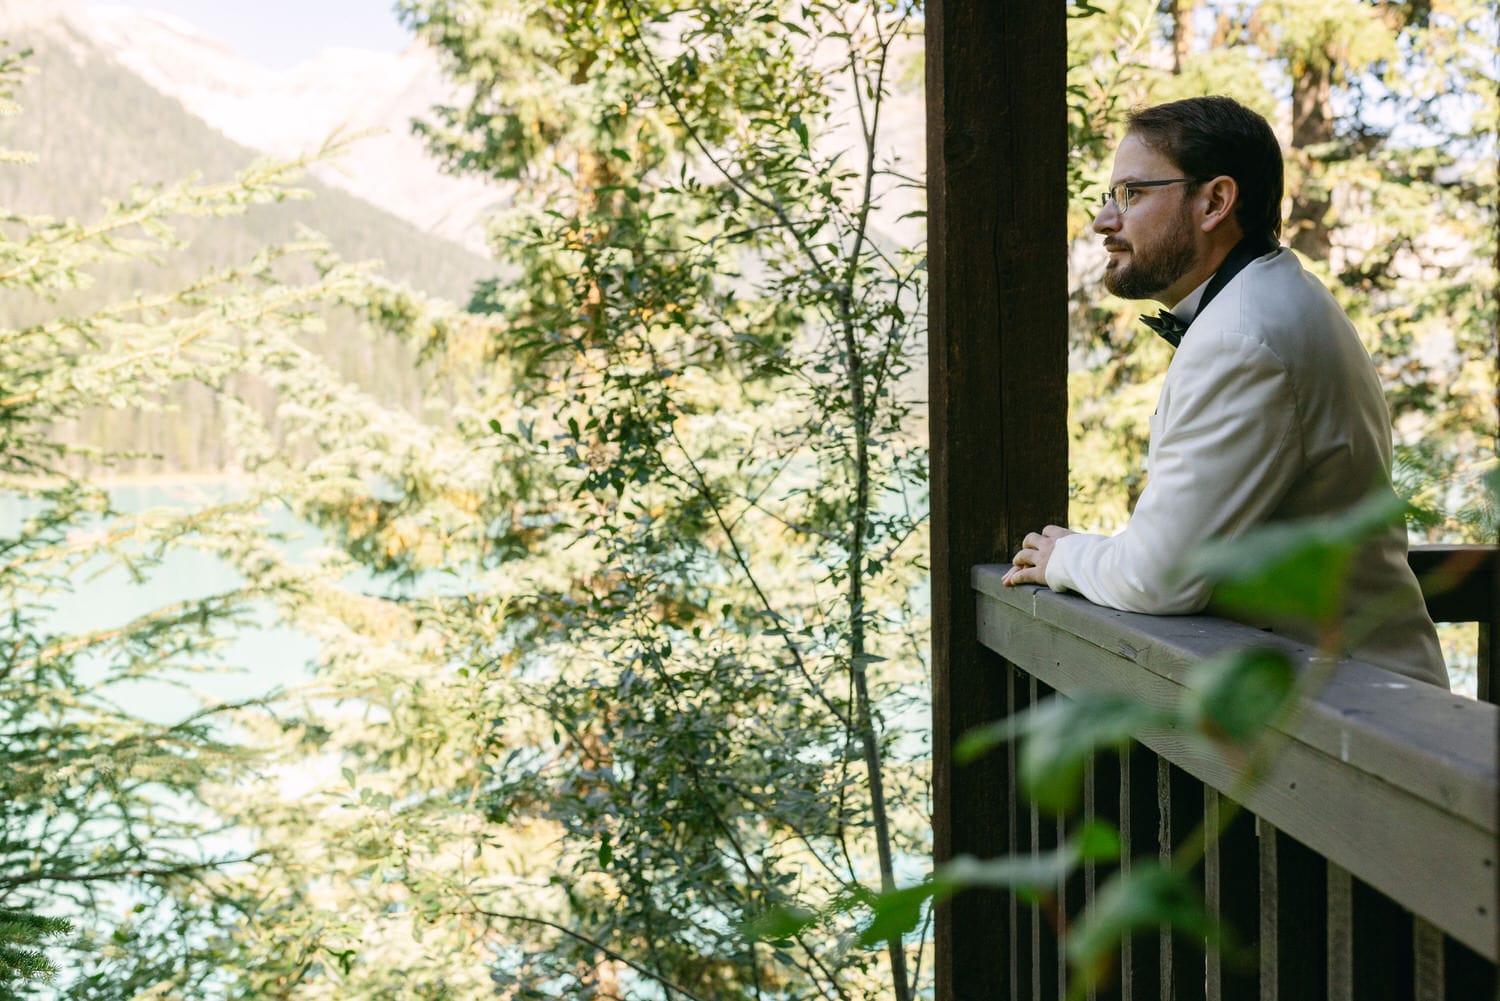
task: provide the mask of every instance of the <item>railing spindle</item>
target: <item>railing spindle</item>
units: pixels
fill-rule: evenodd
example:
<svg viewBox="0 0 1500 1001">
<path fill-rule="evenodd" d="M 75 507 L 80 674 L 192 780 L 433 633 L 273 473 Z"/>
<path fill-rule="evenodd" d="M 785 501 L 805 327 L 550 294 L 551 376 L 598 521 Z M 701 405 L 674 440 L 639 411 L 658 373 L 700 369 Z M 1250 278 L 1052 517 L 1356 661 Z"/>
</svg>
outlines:
<svg viewBox="0 0 1500 1001">
<path fill-rule="evenodd" d="M 1415 1001 L 1443 1001 L 1446 994 L 1444 960 L 1443 933 L 1428 922 L 1418 920 L 1413 923 L 1412 937 L 1414 960 L 1414 975 Z"/>
<path fill-rule="evenodd" d="M 1211 787 L 1205 786 L 1205 818 L 1210 830 L 1223 829 L 1218 838 L 1210 839 L 1206 847 L 1204 866 L 1205 900 L 1210 916 L 1218 921 L 1229 949 L 1228 953 L 1216 948 L 1207 951 L 1205 965 L 1206 994 L 1210 1001 L 1255 1001 L 1259 995 L 1259 985 L 1253 963 L 1257 943 L 1259 916 L 1258 843 L 1256 838 L 1254 817 L 1223 797 Z M 1225 826 L 1222 813 L 1230 810 L 1234 814 Z"/>
<path fill-rule="evenodd" d="M 1328 969 L 1327 992 L 1328 1001 L 1356 1001 L 1353 966 L 1354 960 L 1352 908 L 1352 878 L 1347 870 L 1330 863 L 1327 867 L 1327 961 Z"/>
<path fill-rule="evenodd" d="M 1015 894 L 1007 894 L 1011 930 L 1009 945 L 1010 953 L 1009 974 L 1010 998 L 1033 998 L 1035 986 L 1032 982 L 1032 942 L 1035 908 L 1019 899 Z M 1008 788 L 1016 792 L 1017 798 L 1008 820 L 1009 854 L 1016 856 L 1029 853 L 1033 845 L 1030 835 L 1030 818 L 1033 812 L 1029 806 L 1019 801 L 1018 743 L 1010 740 L 1006 745 Z M 1008 666 L 1007 702 L 1008 714 L 1014 716 L 1030 706 L 1032 681 L 1029 675 L 1014 666 Z"/>
<path fill-rule="evenodd" d="M 1327 893 L 1325 859 L 1262 821 L 1260 828 L 1261 882 L 1261 1001 L 1304 1001 L 1311 985 L 1326 985 L 1326 899 Z"/>
<path fill-rule="evenodd" d="M 1122 867 L 1129 869 L 1132 858 L 1146 856 L 1158 850 L 1157 755 L 1142 745 L 1132 743 L 1123 768 L 1122 783 L 1125 790 L 1122 800 Z M 1160 969 L 1160 936 L 1155 934 L 1143 933 L 1134 936 L 1122 946 L 1121 969 L 1126 1001 L 1160 1001 L 1162 991 Z"/>
<path fill-rule="evenodd" d="M 1114 753 L 1104 752 L 1091 757 L 1086 780 L 1086 818 L 1112 823 L 1118 830 L 1121 826 L 1121 817 L 1127 814 L 1122 809 L 1125 793 L 1122 783 L 1120 760 Z M 1090 862 L 1084 868 L 1084 898 L 1075 904 L 1070 901 L 1070 913 L 1077 915 L 1084 904 L 1094 899 L 1098 888 L 1106 883 L 1118 869 L 1118 864 L 1106 862 Z M 1119 974 L 1120 955 L 1114 957 L 1114 967 L 1104 984 L 1093 989 L 1088 994 L 1089 1001 L 1119 1001 L 1123 996 Z"/>
<path fill-rule="evenodd" d="M 1204 819 L 1203 784 L 1162 758 L 1159 779 L 1161 783 L 1162 837 L 1163 861 L 1171 865 L 1172 856 Z M 1163 978 L 1169 988 L 1163 995 L 1171 1001 L 1204 1001 L 1206 988 L 1205 941 L 1193 941 L 1178 932 L 1163 936 Z M 1195 883 L 1202 883 L 1202 863 L 1194 866 L 1192 877 Z"/>
<path fill-rule="evenodd" d="M 1058 901 L 1045 902 L 1033 908 L 1033 964 L 1036 1001 L 1051 1001 L 1062 996 L 1058 974 L 1059 962 L 1058 924 L 1055 914 L 1047 912 L 1060 905 Z M 1057 818 L 1044 815 L 1034 808 L 1030 812 L 1034 854 L 1052 851 L 1057 847 L 1059 824 Z M 1032 677 L 1030 694 L 1033 704 L 1052 698 L 1057 697 L 1051 688 Z"/>
<path fill-rule="evenodd" d="M 1476 668 L 1477 682 L 1477 698 L 1481 701 L 1499 704 L 1493 684 L 1493 678 L 1497 655 L 1495 640 L 1496 635 L 1492 623 L 1480 621 L 1477 626 L 1478 635 Z"/>
</svg>

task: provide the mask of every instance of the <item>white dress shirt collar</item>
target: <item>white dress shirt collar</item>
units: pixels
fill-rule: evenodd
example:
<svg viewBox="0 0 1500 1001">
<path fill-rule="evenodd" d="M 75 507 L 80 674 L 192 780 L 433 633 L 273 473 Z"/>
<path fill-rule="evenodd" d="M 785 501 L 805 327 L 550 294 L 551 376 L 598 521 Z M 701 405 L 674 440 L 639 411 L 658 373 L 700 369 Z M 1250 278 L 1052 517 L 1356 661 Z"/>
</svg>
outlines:
<svg viewBox="0 0 1500 1001">
<path fill-rule="evenodd" d="M 1186 324 L 1191 324 L 1198 311 L 1208 284 L 1212 281 L 1213 275 L 1209 277 L 1169 310 L 1173 314 Z"/>
</svg>

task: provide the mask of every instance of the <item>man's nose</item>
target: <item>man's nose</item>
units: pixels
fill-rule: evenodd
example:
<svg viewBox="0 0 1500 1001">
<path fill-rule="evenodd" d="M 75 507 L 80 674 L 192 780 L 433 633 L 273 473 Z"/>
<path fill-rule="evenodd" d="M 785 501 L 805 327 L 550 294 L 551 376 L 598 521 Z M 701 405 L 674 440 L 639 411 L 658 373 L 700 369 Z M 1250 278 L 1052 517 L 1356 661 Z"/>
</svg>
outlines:
<svg viewBox="0 0 1500 1001">
<path fill-rule="evenodd" d="M 1121 223 L 1121 216 L 1113 200 L 1107 201 L 1094 218 L 1091 227 L 1094 232 L 1102 235 L 1118 231 Z"/>
</svg>

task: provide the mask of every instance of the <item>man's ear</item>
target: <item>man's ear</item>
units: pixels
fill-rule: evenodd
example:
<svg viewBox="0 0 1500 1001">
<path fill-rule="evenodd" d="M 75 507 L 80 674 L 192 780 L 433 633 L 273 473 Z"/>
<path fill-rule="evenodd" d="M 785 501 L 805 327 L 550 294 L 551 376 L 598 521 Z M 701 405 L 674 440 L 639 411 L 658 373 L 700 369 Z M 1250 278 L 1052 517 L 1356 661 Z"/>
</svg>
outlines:
<svg viewBox="0 0 1500 1001">
<path fill-rule="evenodd" d="M 1206 181 L 1199 194 L 1203 213 L 1200 220 L 1201 229 L 1205 232 L 1211 232 L 1229 220 L 1233 219 L 1238 197 L 1238 184 L 1231 176 L 1221 175 Z"/>
</svg>

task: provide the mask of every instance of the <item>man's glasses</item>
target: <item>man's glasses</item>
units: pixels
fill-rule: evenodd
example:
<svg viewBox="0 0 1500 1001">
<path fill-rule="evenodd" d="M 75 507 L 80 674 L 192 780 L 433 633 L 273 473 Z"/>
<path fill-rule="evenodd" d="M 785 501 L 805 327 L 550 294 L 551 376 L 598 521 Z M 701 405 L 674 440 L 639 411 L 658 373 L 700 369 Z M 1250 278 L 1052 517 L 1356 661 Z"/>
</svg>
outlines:
<svg viewBox="0 0 1500 1001">
<path fill-rule="evenodd" d="M 1101 197 L 1101 211 L 1113 202 L 1121 216 L 1128 210 L 1138 189 L 1182 183 L 1197 183 L 1201 180 L 1197 178 L 1175 178 L 1171 179 L 1121 182 L 1114 185 Z"/>
</svg>

